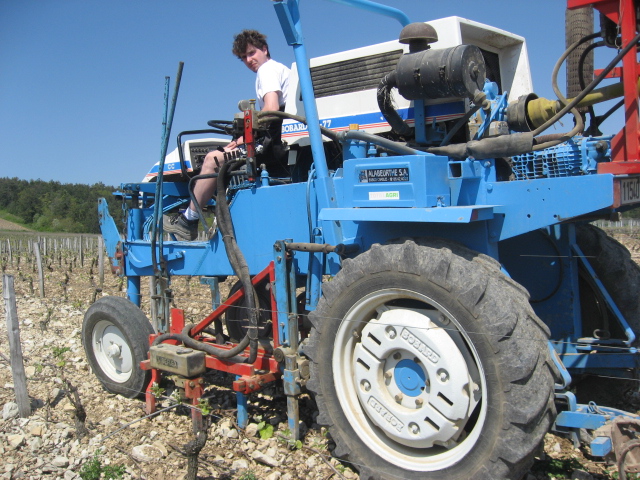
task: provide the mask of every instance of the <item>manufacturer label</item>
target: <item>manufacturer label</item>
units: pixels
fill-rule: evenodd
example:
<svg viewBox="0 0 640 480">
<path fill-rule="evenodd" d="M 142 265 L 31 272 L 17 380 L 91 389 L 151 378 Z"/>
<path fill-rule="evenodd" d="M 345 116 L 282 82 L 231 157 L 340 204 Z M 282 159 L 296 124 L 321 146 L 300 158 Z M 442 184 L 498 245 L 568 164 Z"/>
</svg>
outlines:
<svg viewBox="0 0 640 480">
<path fill-rule="evenodd" d="M 391 413 L 380 403 L 373 397 L 369 397 L 368 402 L 369 406 L 381 416 L 390 426 L 394 428 L 400 433 L 405 425 L 396 417 Z"/>
<path fill-rule="evenodd" d="M 406 329 L 401 332 L 401 337 L 411 346 L 430 360 L 434 364 L 438 363 L 440 356 L 430 348 Z"/>
<path fill-rule="evenodd" d="M 399 200 L 400 198 L 400 192 L 398 191 L 390 191 L 388 192 L 369 192 L 369 200 Z"/>
<path fill-rule="evenodd" d="M 399 168 L 375 169 L 368 169 L 360 171 L 359 176 L 359 182 L 362 183 L 395 182 L 405 182 L 409 181 L 409 169 L 405 167 Z"/>
</svg>

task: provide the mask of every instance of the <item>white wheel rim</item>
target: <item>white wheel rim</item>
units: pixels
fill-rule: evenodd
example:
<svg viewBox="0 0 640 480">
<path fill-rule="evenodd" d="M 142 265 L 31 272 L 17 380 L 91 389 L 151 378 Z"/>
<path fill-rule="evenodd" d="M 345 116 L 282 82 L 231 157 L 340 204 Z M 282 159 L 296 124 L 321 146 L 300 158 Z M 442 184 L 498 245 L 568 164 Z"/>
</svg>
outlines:
<svg viewBox="0 0 640 480">
<path fill-rule="evenodd" d="M 91 338 L 94 355 L 99 366 L 106 376 L 113 381 L 117 383 L 124 383 L 131 377 L 133 370 L 133 354 L 125 336 L 121 330 L 111 322 L 106 320 L 100 320 L 93 329 Z"/>
<path fill-rule="evenodd" d="M 359 438 L 377 455 L 393 464 L 410 471 L 433 471 L 447 468 L 464 458 L 478 441 L 486 418 L 487 402 L 485 375 L 477 353 L 470 340 L 450 313 L 435 301 L 420 293 L 402 289 L 386 289 L 364 296 L 350 309 L 338 328 L 332 360 L 332 366 L 337 396 L 342 408 Z M 388 307 L 387 302 L 400 299 L 417 300 L 425 304 L 425 309 Z"/>
</svg>

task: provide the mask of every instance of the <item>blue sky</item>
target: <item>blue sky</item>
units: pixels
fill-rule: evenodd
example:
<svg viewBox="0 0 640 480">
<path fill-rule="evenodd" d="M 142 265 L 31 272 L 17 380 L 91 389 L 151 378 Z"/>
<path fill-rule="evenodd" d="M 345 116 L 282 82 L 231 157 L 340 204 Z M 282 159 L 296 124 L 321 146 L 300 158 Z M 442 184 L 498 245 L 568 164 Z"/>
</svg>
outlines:
<svg viewBox="0 0 640 480">
<path fill-rule="evenodd" d="M 169 149 L 175 148 L 175 137 L 180 131 L 205 128 L 209 119 L 232 119 L 238 99 L 254 97 L 254 75 L 229 52 L 233 35 L 245 28 L 255 28 L 267 34 L 272 56 L 286 65 L 293 62 L 293 54 L 284 39 L 270 0 L 109 0 L 0 0 L 0 176 L 59 181 L 63 183 L 103 183 L 111 185 L 140 180 L 160 156 L 165 76 L 170 76 L 172 90 L 179 61 L 185 64 Z M 456 0 L 445 2 L 430 0 L 386 0 L 387 4 L 403 10 L 413 22 L 455 15 L 486 23 L 523 36 L 527 39 L 535 92 L 551 99 L 550 77 L 553 66 L 564 49 L 564 2 L 560 0 L 540 0 L 534 3 L 522 0 Z M 317 56 L 397 38 L 401 26 L 394 20 L 325 0 L 300 0 L 303 28 L 309 56 Z"/>
</svg>

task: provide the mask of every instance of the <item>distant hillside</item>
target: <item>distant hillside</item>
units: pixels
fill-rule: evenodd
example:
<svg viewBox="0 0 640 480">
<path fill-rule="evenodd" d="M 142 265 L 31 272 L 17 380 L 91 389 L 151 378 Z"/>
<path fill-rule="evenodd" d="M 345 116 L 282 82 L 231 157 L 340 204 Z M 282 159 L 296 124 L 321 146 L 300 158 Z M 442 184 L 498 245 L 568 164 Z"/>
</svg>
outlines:
<svg viewBox="0 0 640 480">
<path fill-rule="evenodd" d="M 0 178 L 0 210 L 14 216 L 19 222 L 24 223 L 24 228 L 9 221 L 19 229 L 23 228 L 46 232 L 87 233 L 99 233 L 99 223 L 97 209 L 98 198 L 103 197 L 107 198 L 111 214 L 119 224 L 123 216 L 121 202 L 115 200 L 112 194 L 116 189 L 112 187 L 99 183 L 93 185 L 77 184 L 61 184 L 60 182 L 36 180 L 23 180 L 16 178 Z M 0 229 L 11 228 L 4 227 L 6 220 L 1 220 Z"/>
</svg>

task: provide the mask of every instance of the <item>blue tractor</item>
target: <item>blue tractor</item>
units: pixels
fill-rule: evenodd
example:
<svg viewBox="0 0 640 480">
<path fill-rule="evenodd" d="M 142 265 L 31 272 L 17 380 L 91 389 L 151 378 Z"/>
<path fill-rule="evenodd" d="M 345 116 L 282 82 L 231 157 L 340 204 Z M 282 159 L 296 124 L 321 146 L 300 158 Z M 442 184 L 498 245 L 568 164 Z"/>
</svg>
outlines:
<svg viewBox="0 0 640 480">
<path fill-rule="evenodd" d="M 401 11 L 365 0 L 338 1 L 395 18 L 402 28 L 398 41 L 308 62 L 297 0 L 277 0 L 272 3 L 286 39 L 295 52 L 294 104 L 283 112 L 258 112 L 249 101 L 233 121 L 210 121 L 212 128 L 180 133 L 176 157 L 165 157 L 177 90 L 171 105 L 161 160 L 145 182 L 123 184 L 120 192 L 129 208 L 123 235 L 118 230 L 103 199 L 99 206 L 102 230 L 115 274 L 126 276 L 128 298 L 104 297 L 88 308 L 81 333 L 89 362 L 106 390 L 129 397 L 145 396 L 148 413 L 157 409 L 153 387 L 170 377 L 195 407 L 206 392 L 208 371 L 234 374 L 239 426 L 247 425 L 247 396 L 272 382 L 282 382 L 286 396 L 289 428 L 294 438 L 299 436 L 298 396 L 310 391 L 319 409 L 317 423 L 327 426 L 335 445 L 334 455 L 357 466 L 363 479 L 519 479 L 528 470 L 545 434 L 552 429 L 579 441 L 587 431 L 592 455 L 614 458 L 623 470 L 631 468 L 637 420 L 632 413 L 578 403 L 569 383 L 587 375 L 637 379 L 636 333 L 640 331 L 639 270 L 623 247 L 588 222 L 611 217 L 640 204 L 640 179 L 636 8 L 632 0 L 568 0 L 570 10 L 590 4 L 602 11 L 602 31 L 577 38 L 558 63 L 578 51 L 579 91 L 550 102 L 530 92 L 524 40 L 457 17 L 428 23 L 412 23 Z M 248 141 L 247 155 L 228 159 L 219 172 L 217 196 L 203 211 L 214 208 L 217 230 L 210 220 L 205 238 L 189 243 L 164 238 L 161 215 L 188 204 L 203 153 L 220 144 L 220 139 L 183 142 L 191 134 L 243 135 Z M 171 276 L 199 276 L 217 298 L 211 313 L 196 324 L 187 324 L 182 310 L 171 307 Z M 288 170 L 276 174 L 256 164 L 253 141 L 275 117 L 284 118 L 283 135 L 290 143 Z M 603 117 L 593 114 L 595 104 L 618 96 L 626 117 L 624 129 L 613 137 L 598 133 Z M 585 60 L 594 45 L 615 47 L 610 64 L 594 77 L 583 74 Z M 154 324 L 139 310 L 142 276 L 154 279 Z M 568 113 L 576 120 L 570 132 L 547 135 L 542 132 Z M 219 283 L 231 275 L 239 278 L 227 301 L 219 301 Z M 621 74 L 621 83 L 602 88 L 601 79 Z M 200 411 L 193 409 L 194 429 L 204 428 Z M 373 98 L 375 109 L 360 108 Z"/>
</svg>

